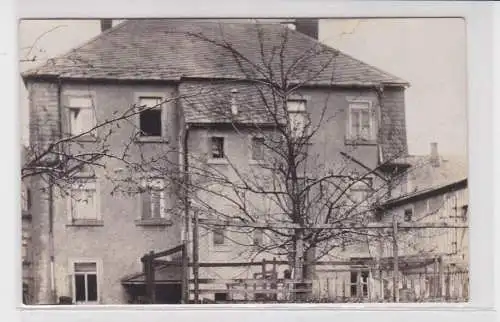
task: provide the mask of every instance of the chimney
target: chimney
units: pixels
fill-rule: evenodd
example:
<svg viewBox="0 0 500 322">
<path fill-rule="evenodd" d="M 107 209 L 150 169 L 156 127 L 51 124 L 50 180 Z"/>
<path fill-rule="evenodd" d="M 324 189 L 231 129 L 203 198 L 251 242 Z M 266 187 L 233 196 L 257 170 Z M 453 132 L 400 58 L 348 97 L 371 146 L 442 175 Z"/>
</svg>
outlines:
<svg viewBox="0 0 500 322">
<path fill-rule="evenodd" d="M 299 19 L 295 19 L 295 30 L 300 32 L 306 35 L 317 40 L 318 40 L 319 26 L 319 24 L 318 19 L 298 18 Z"/>
<path fill-rule="evenodd" d="M 236 95 L 238 94 L 238 90 L 236 89 L 232 89 L 231 92 L 231 112 L 233 116 L 236 116 L 238 113 L 238 107 L 236 99 Z"/>
<path fill-rule="evenodd" d="M 435 167 L 439 167 L 440 165 L 440 157 L 438 151 L 438 145 L 436 142 L 432 142 L 431 145 L 430 161 L 432 166 Z"/>
<path fill-rule="evenodd" d="M 112 26 L 112 19 L 100 19 L 101 32 L 103 32 L 111 28 Z"/>
</svg>

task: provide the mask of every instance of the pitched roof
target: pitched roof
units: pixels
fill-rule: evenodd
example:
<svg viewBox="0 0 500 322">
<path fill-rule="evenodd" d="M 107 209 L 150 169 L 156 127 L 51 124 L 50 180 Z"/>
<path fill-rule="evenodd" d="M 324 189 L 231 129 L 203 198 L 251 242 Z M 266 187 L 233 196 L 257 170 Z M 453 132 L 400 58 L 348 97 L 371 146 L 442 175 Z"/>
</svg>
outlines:
<svg viewBox="0 0 500 322">
<path fill-rule="evenodd" d="M 439 166 L 434 166 L 430 156 L 418 156 L 412 155 L 400 159 L 397 161 L 407 163 L 410 167 L 407 173 L 408 180 L 411 184 L 411 191 L 402 194 L 396 195 L 387 202 L 388 205 L 392 205 L 401 204 L 406 201 L 425 196 L 444 192 L 448 189 L 455 189 L 467 184 L 468 172 L 468 165 L 467 158 L 462 156 L 439 156 Z"/>
<path fill-rule="evenodd" d="M 257 124 L 262 125 L 266 124 L 277 125 L 284 121 L 281 110 L 273 110 L 280 105 L 272 103 L 273 97 L 269 87 L 255 84 L 250 84 L 219 82 L 201 83 L 184 82 L 179 85 L 178 90 L 182 105 L 184 118 L 187 123 L 203 124 L 212 124 L 233 122 L 240 124 Z M 234 116 L 232 113 L 232 105 L 236 108 L 237 112 Z M 273 116 L 277 116 L 277 120 L 273 120 Z"/>
<path fill-rule="evenodd" d="M 279 78 L 278 70 L 291 70 L 288 79 L 300 81 L 307 80 L 311 83 L 350 85 L 369 85 L 390 84 L 404 86 L 407 82 L 327 46 L 310 37 L 279 24 L 243 23 L 169 19 L 146 19 L 142 20 L 128 20 L 103 33 L 79 47 L 61 56 L 49 60 L 44 64 L 22 74 L 25 79 L 46 76 L 55 76 L 72 79 L 164 80 L 176 80 L 182 77 L 199 78 L 248 78 L 248 73 L 259 77 L 259 71 L 270 70 Z"/>
</svg>

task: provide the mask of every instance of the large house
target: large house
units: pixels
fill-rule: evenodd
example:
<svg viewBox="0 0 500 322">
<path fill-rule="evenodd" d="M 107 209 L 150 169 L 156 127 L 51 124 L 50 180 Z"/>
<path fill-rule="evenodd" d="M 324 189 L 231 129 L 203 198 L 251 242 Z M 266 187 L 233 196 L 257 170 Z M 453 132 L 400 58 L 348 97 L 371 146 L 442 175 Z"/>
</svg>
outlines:
<svg viewBox="0 0 500 322">
<path fill-rule="evenodd" d="M 276 94 L 280 82 L 295 90 L 284 103 L 291 122 L 299 127 L 307 120 L 320 125 L 308 145 L 308 154 L 315 158 L 303 171 L 312 173 L 318 169 L 328 170 L 339 164 L 348 165 L 348 172 L 375 169 L 388 175 L 405 164 L 390 161 L 407 154 L 404 95 L 407 82 L 318 42 L 316 24 L 306 24 L 309 35 L 301 33 L 300 23 L 295 30 L 278 23 L 228 22 L 160 19 L 125 21 L 75 49 L 22 75 L 30 94 L 30 147 L 41 152 L 53 141 L 71 137 L 61 148 L 69 155 L 101 154 L 106 166 L 81 166 L 74 180 L 63 188 L 38 177 L 32 177 L 34 303 L 50 304 L 65 296 L 73 303 L 123 304 L 135 300 L 138 294 L 144 294 L 145 280 L 141 258 L 150 251 L 159 252 L 188 242 L 189 257 L 198 256 L 198 260 L 222 263 L 242 260 L 241 248 L 235 247 L 242 235 L 257 245 L 263 237 L 254 232 L 235 235 L 227 229 L 203 226 L 193 234 L 190 219 L 193 212 L 204 208 L 199 220 L 214 218 L 212 213 L 232 212 L 231 206 L 212 196 L 219 182 L 203 181 L 203 167 L 207 166 L 230 182 L 236 182 L 242 172 L 260 171 L 265 139 L 275 134 L 280 123 L 269 114 L 269 103 L 283 97 Z M 162 303 L 178 303 L 181 299 L 181 274 L 175 270 L 163 270 L 156 278 L 165 281 L 157 290 L 156 300 Z M 219 277 L 223 278 L 252 277 L 258 271 L 235 268 L 219 267 L 198 272 L 200 278 Z M 164 178 L 167 173 L 172 176 L 181 173 L 206 184 L 189 196 L 180 181 L 169 183 Z M 101 127 L 94 127 L 128 112 L 130 116 Z M 199 247 L 195 255 L 191 244 L 195 238 Z M 227 296 L 216 292 L 208 296 L 216 299 Z M 273 258 L 263 252 L 259 259 Z M 256 198 L 255 203 L 265 202 L 264 198 Z M 147 109 L 136 112 L 138 106 Z"/>
</svg>

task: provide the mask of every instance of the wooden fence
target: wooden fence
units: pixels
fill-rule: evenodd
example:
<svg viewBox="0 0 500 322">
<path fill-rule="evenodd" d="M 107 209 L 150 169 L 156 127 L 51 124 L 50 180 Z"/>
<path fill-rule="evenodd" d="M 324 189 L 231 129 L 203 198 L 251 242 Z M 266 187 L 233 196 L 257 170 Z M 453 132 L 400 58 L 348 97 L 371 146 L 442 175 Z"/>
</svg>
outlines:
<svg viewBox="0 0 500 322">
<path fill-rule="evenodd" d="M 394 302 L 395 297 L 394 290 L 398 290 L 398 302 L 468 302 L 469 279 L 467 271 L 448 270 L 432 265 L 417 269 L 402 270 L 398 271 L 398 278 L 394 280 L 394 272 L 388 267 L 381 269 L 376 269 L 372 266 L 359 266 L 343 268 L 335 268 L 340 266 L 321 265 L 323 270 L 315 272 L 313 279 L 297 281 L 278 275 L 276 268 L 276 261 L 263 261 L 263 272 L 254 274 L 253 278 L 230 279 L 204 278 L 198 278 L 198 290 L 193 289 L 194 280 L 190 280 L 190 300 L 194 300 L 194 293 L 198 294 L 199 303 L 240 303 L 321 302 L 326 303 L 373 302 Z M 273 264 L 273 269 L 265 271 L 265 264 Z M 397 287 L 394 287 L 394 281 L 398 281 Z"/>
</svg>

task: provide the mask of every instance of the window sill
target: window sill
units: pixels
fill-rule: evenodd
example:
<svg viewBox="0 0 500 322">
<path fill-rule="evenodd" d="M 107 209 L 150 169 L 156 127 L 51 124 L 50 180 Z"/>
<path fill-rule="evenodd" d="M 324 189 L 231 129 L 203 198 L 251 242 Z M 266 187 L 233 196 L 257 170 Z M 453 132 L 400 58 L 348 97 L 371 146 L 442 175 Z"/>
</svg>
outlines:
<svg viewBox="0 0 500 322">
<path fill-rule="evenodd" d="M 135 138 L 135 142 L 140 143 L 168 143 L 168 141 L 167 139 L 163 137 L 149 136 L 140 136 Z"/>
<path fill-rule="evenodd" d="M 84 135 L 73 139 L 73 141 L 80 142 L 97 142 L 97 137 L 93 135 Z M 73 134 L 72 136 L 77 136 L 77 134 Z"/>
<path fill-rule="evenodd" d="M 262 160 L 258 160 L 250 159 L 249 162 L 250 165 L 261 166 L 262 166 L 266 165 L 266 162 Z"/>
<path fill-rule="evenodd" d="M 87 219 L 76 219 L 71 222 L 72 223 L 67 224 L 67 226 L 82 226 L 95 227 L 104 226 L 104 224 L 103 220 Z"/>
<path fill-rule="evenodd" d="M 209 164 L 216 165 L 228 165 L 228 161 L 226 159 L 222 158 L 220 159 L 210 159 L 206 162 Z"/>
<path fill-rule="evenodd" d="M 212 248 L 213 251 L 216 252 L 229 252 L 231 251 L 231 247 L 228 246 L 230 245 L 213 245 Z"/>
<path fill-rule="evenodd" d="M 170 226 L 172 225 L 172 221 L 168 219 L 164 218 L 155 218 L 151 219 L 139 219 L 135 221 L 136 225 L 139 226 Z"/>
<path fill-rule="evenodd" d="M 370 146 L 377 145 L 377 140 L 375 139 L 370 140 L 360 139 L 345 139 L 345 144 L 348 145 L 352 145 L 363 146 L 361 145 Z"/>
</svg>

